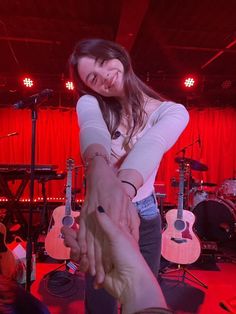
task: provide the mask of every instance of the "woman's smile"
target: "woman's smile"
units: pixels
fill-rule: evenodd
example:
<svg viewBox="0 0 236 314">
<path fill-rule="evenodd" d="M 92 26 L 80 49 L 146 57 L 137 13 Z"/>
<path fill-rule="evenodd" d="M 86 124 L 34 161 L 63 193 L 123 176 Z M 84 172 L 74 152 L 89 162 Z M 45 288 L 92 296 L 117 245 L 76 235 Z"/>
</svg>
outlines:
<svg viewBox="0 0 236 314">
<path fill-rule="evenodd" d="M 101 61 L 90 57 L 80 57 L 78 64 L 78 72 L 82 81 L 91 89 L 101 95 L 107 97 L 123 97 L 123 79 L 124 69 L 122 63 L 117 59 L 113 59 Z"/>
</svg>

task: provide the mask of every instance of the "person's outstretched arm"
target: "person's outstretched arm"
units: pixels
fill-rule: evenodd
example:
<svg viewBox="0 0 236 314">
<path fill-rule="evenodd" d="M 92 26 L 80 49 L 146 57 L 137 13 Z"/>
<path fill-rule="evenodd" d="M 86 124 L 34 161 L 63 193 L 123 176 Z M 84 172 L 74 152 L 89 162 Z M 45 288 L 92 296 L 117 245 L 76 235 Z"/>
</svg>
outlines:
<svg viewBox="0 0 236 314">
<path fill-rule="evenodd" d="M 109 163 L 111 146 L 111 136 L 104 121 L 97 99 L 93 96 L 85 95 L 79 99 L 77 106 L 77 111 L 80 129 L 80 146 L 81 152 L 86 168 L 86 197 L 81 212 L 79 233 L 77 239 L 81 251 L 76 254 L 82 256 L 81 262 L 83 270 L 86 270 L 88 266 L 91 274 L 96 276 L 97 283 L 104 281 L 104 268 L 109 262 L 102 261 L 102 251 L 107 247 L 101 238 L 102 236 L 96 224 L 96 220 L 93 219 L 93 214 L 99 204 L 103 206 L 107 209 L 107 214 L 111 216 L 114 220 L 126 226 L 137 240 L 139 232 L 139 221 L 137 213 L 130 199 L 133 195 L 128 193 L 126 185 L 122 184 L 121 180 L 117 178 L 116 174 Z M 75 258 L 74 252 L 72 249 L 72 258 Z M 135 192 L 131 190 L 130 193 Z"/>
<path fill-rule="evenodd" d="M 100 205 L 95 213 L 95 217 L 101 232 L 107 241 L 108 250 L 112 263 L 112 268 L 105 275 L 103 283 L 96 286 L 96 288 L 103 287 L 122 304 L 122 314 L 131 314 L 138 313 L 142 314 L 151 313 L 172 313 L 172 311 L 168 310 L 162 291 L 157 281 L 141 254 L 137 242 L 124 226 L 115 223 L 104 210 Z M 63 227 L 62 231 L 64 238 L 65 245 L 71 247 L 75 256 L 79 256 L 79 249 L 75 231 L 67 227 Z"/>
</svg>

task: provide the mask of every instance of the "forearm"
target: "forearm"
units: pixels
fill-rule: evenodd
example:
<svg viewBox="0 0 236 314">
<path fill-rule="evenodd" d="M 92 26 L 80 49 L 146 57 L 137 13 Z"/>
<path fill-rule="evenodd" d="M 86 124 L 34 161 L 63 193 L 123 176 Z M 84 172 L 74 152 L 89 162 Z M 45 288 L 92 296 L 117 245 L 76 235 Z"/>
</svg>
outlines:
<svg viewBox="0 0 236 314">
<path fill-rule="evenodd" d="M 111 137 L 104 120 L 98 102 L 95 97 L 90 96 L 86 95 L 80 98 L 77 104 L 77 113 L 78 121 L 80 129 L 80 150 L 83 157 L 85 155 L 93 149 L 104 150 L 105 148 L 106 154 L 110 154 L 111 146 Z M 98 145 L 99 147 L 95 147 Z"/>
<path fill-rule="evenodd" d="M 141 175 L 137 170 L 133 169 L 128 169 L 124 170 L 120 170 L 117 175 L 118 179 L 122 182 L 123 181 L 129 182 L 132 184 L 128 184 L 124 182 L 123 183 L 123 187 L 125 191 L 131 199 L 135 197 L 136 191 L 137 190 L 143 185 L 143 179 Z M 136 189 L 136 190 L 131 186 L 134 185 Z"/>
<path fill-rule="evenodd" d="M 147 272 L 141 269 L 141 275 L 138 273 L 134 283 L 132 283 L 132 286 L 127 289 L 126 294 L 127 297 L 123 305 L 122 314 L 131 314 L 140 312 L 145 314 L 145 311 L 142 312 L 143 309 L 152 308 L 167 308 L 167 306 L 161 290 L 159 285 L 156 279 L 148 269 Z"/>
<path fill-rule="evenodd" d="M 123 182 L 122 186 L 124 190 L 131 199 L 135 196 L 135 189 L 131 186 L 134 185 L 137 189 L 143 185 L 143 179 L 141 175 L 137 170 L 133 169 L 127 169 L 125 170 L 118 171 L 117 177 L 121 182 L 124 181 L 130 182 L 132 185 Z M 88 166 L 92 163 L 94 165 L 100 165 L 105 164 L 109 165 L 109 156 L 106 149 L 103 145 L 99 144 L 91 144 L 85 151 L 82 156 L 82 157 L 85 162 L 86 166 Z"/>
<path fill-rule="evenodd" d="M 84 160 L 86 164 L 86 162 L 94 160 L 95 162 L 95 157 L 98 156 L 103 157 L 104 160 L 108 162 L 109 160 L 109 155 L 106 149 L 103 145 L 94 143 L 96 144 L 93 144 L 89 145 L 82 155 L 83 160 Z"/>
<path fill-rule="evenodd" d="M 188 122 L 188 113 L 185 108 L 181 105 L 172 103 L 167 104 L 163 106 L 152 120 L 152 125 L 141 138 L 139 138 L 121 165 L 120 170 L 136 169 L 141 175 L 144 181 L 148 179 L 152 173 L 158 169 L 160 163 L 164 153 L 173 146 L 182 132 L 186 126 Z"/>
</svg>

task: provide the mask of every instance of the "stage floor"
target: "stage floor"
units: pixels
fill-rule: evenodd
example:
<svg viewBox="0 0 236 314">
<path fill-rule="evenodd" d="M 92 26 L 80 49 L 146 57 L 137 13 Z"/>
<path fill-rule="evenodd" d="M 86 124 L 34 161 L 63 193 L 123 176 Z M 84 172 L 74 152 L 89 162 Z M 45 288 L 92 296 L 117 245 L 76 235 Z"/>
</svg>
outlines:
<svg viewBox="0 0 236 314">
<path fill-rule="evenodd" d="M 178 314 L 196 313 L 203 314 L 225 314 L 229 313 L 220 306 L 221 301 L 227 301 L 236 304 L 236 265 L 235 260 L 218 257 L 214 258 L 214 261 L 205 256 L 196 263 L 187 267 L 189 271 L 209 288 L 203 287 L 188 274 L 183 279 L 182 274 L 179 270 L 172 272 L 176 265 L 168 265 L 160 276 L 160 283 L 169 306 Z M 32 283 L 31 293 L 45 303 L 52 314 L 84 314 L 83 302 L 84 296 L 84 276 L 79 271 L 73 278 L 70 274 L 66 279 L 67 272 L 64 265 L 59 269 L 61 276 L 56 275 L 52 275 L 51 271 L 55 270 L 61 265 L 48 258 L 43 262 L 36 262 L 36 281 Z M 61 283 L 65 282 L 69 288 L 66 294 Z M 104 314 L 108 314 L 104 310 Z"/>
</svg>

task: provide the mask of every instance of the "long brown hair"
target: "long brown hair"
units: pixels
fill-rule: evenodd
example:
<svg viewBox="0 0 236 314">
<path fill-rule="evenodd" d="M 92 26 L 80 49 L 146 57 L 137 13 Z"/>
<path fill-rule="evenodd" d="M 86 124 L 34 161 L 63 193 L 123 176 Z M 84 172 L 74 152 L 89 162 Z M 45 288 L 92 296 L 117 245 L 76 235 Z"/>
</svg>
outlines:
<svg viewBox="0 0 236 314">
<path fill-rule="evenodd" d="M 117 97 L 105 97 L 100 95 L 89 88 L 83 83 L 78 73 L 78 63 L 79 59 L 86 56 L 91 58 L 104 60 L 117 59 L 123 64 L 124 70 L 124 90 L 126 101 L 132 109 L 133 129 L 130 136 L 143 125 L 145 115 L 144 106 L 144 94 L 148 96 L 162 101 L 164 98 L 140 80 L 135 74 L 132 67 L 130 57 L 127 51 L 120 45 L 111 41 L 100 39 L 85 39 L 77 43 L 69 59 L 70 71 L 76 89 L 79 95 L 89 94 L 95 96 L 97 99 L 105 121 L 112 137 L 117 129 L 122 117 L 122 106 Z"/>
</svg>

